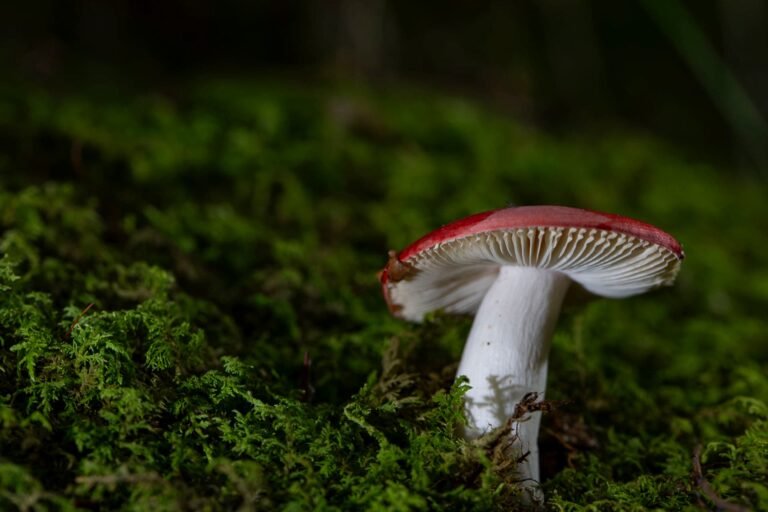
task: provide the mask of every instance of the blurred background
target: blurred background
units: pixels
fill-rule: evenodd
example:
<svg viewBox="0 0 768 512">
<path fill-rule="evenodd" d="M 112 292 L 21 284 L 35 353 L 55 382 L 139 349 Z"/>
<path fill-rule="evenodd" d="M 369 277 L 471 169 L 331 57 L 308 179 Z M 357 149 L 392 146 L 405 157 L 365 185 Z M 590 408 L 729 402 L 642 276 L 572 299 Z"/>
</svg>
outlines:
<svg viewBox="0 0 768 512">
<path fill-rule="evenodd" d="M 60 82 L 117 83 L 171 89 L 176 81 L 186 77 L 233 73 L 301 82 L 352 82 L 383 89 L 404 84 L 472 98 L 553 134 L 565 135 L 626 130 L 651 134 L 681 148 L 684 153 L 738 172 L 768 176 L 768 66 L 768 4 L 760 0 L 727 0 L 683 3 L 677 0 L 591 1 L 567 0 L 410 2 L 401 0 L 185 1 L 111 0 L 34 0 L 25 2 L 3 2 L 0 8 L 0 63 L 4 82 L 21 79 L 47 84 Z"/>
<path fill-rule="evenodd" d="M 701 444 L 703 471 L 722 498 L 712 508 L 768 510 L 768 181 L 768 2 L 753 0 L 508 1 L 298 0 L 270 1 L 31 0 L 0 3 L 0 344 L 0 511 L 34 496 L 92 510 L 217 510 L 264 498 L 262 509 L 405 510 L 473 510 L 511 510 L 514 487 L 498 492 L 509 478 L 481 460 L 465 464 L 466 445 L 453 434 L 461 409 L 460 388 L 450 389 L 471 319 L 436 316 L 418 327 L 390 317 L 376 277 L 389 249 L 399 249 L 443 223 L 480 211 L 516 204 L 560 204 L 619 213 L 655 224 L 679 239 L 688 255 L 674 287 L 625 301 L 598 301 L 563 313 L 553 344 L 547 398 L 571 404 L 544 418 L 541 441 L 546 493 L 561 510 L 580 510 L 573 503 L 618 510 L 681 510 L 703 499 L 690 461 Z M 114 491 L 114 477 L 146 476 Z"/>
</svg>

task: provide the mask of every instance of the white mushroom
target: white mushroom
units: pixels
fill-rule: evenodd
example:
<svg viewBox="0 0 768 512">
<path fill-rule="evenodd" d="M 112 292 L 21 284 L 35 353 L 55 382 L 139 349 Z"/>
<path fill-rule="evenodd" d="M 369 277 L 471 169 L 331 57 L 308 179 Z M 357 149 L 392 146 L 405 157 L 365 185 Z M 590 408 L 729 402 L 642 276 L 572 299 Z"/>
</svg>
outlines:
<svg viewBox="0 0 768 512">
<path fill-rule="evenodd" d="M 471 439 L 502 425 L 513 415 L 516 406 L 527 393 L 534 392 L 542 399 L 546 388 L 548 356 L 552 336 L 564 296 L 573 281 L 594 295 L 617 298 L 635 295 L 673 282 L 684 256 L 681 246 L 672 236 L 648 224 L 616 215 L 558 206 L 533 206 L 502 209 L 474 215 L 439 228 L 397 254 L 390 252 L 390 261 L 380 275 L 383 291 L 392 314 L 419 323 L 428 312 L 440 309 L 452 313 L 475 314 L 474 319 L 457 374 L 468 376 L 471 388 L 466 395 L 466 408 L 469 424 L 465 431 L 466 438 Z M 539 482 L 538 434 L 541 414 L 535 411 L 530 417 L 512 425 L 518 454 L 530 452 L 518 468 L 523 483 L 534 488 Z"/>
</svg>

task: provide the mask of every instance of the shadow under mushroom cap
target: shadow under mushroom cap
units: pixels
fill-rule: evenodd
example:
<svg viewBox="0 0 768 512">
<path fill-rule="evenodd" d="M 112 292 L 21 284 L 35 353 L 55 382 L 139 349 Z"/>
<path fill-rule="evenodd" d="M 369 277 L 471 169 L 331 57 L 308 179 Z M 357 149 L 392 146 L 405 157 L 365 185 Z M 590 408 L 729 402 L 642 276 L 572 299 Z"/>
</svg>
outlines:
<svg viewBox="0 0 768 512">
<path fill-rule="evenodd" d="M 564 273 L 586 290 L 596 295 L 617 298 L 640 294 L 654 288 L 671 284 L 678 273 L 684 254 L 679 243 L 668 234 L 648 224 L 615 215 L 563 207 L 540 206 L 511 208 L 475 215 L 440 228 L 408 247 L 397 256 L 393 255 L 381 276 L 383 292 L 393 314 L 411 321 L 420 321 L 427 312 L 440 309 L 453 313 L 474 313 L 503 265 L 532 267 Z"/>
</svg>

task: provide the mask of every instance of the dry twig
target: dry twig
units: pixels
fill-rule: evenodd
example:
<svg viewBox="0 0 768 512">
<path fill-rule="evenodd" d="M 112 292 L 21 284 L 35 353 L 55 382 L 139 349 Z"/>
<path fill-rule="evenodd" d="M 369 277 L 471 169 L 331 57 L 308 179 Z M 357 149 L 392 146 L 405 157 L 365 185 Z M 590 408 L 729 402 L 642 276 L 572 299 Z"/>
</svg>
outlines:
<svg viewBox="0 0 768 512">
<path fill-rule="evenodd" d="M 726 501 L 718 495 L 712 486 L 706 479 L 703 474 L 701 463 L 701 459 L 702 445 L 697 445 L 694 449 L 692 457 L 692 464 L 693 468 L 692 475 L 693 482 L 700 491 L 708 500 L 714 504 L 716 510 L 730 512 L 749 512 L 749 508 Z"/>
<path fill-rule="evenodd" d="M 94 302 L 87 305 L 73 321 L 65 335 L 65 339 L 70 337 L 75 327 L 79 322 L 85 314 L 87 314 L 90 309 L 94 306 Z"/>
</svg>

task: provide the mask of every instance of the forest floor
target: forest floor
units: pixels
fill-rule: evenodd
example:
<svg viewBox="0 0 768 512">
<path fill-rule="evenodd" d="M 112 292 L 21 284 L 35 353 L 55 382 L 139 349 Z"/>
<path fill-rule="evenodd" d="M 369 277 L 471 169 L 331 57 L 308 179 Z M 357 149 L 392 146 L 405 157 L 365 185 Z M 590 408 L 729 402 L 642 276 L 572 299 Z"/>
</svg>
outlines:
<svg viewBox="0 0 768 512">
<path fill-rule="evenodd" d="M 687 256 L 675 286 L 626 300 L 598 300 L 565 309 L 560 319 L 551 352 L 547 398 L 564 403 L 544 416 L 540 441 L 546 507 L 553 510 L 768 509 L 768 185 L 745 173 L 727 172 L 683 157 L 659 141 L 631 134 L 550 138 L 464 100 L 411 91 L 383 93 L 211 79 L 152 94 L 3 86 L 0 98 L 0 509 L 27 510 L 509 510 L 522 506 L 514 474 L 493 448 L 469 444 L 456 435 L 466 383 L 452 381 L 471 319 L 436 314 L 417 326 L 390 317 L 376 277 L 389 249 L 399 249 L 438 226 L 468 214 L 514 204 L 560 204 L 618 213 L 655 224 L 682 241 Z"/>
</svg>

